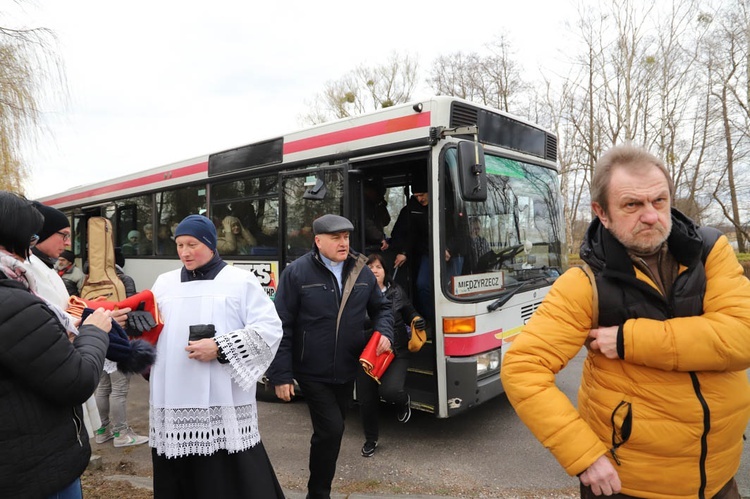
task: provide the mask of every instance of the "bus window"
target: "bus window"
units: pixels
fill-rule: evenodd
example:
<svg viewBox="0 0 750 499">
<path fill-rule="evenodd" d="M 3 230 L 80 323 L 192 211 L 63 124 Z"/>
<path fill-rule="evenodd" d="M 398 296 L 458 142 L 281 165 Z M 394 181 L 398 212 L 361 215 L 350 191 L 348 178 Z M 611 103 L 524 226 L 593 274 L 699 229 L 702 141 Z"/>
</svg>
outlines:
<svg viewBox="0 0 750 499">
<path fill-rule="evenodd" d="M 234 180 L 212 186 L 211 196 L 212 202 L 211 211 L 218 238 L 217 246 L 220 254 L 235 256 L 276 256 L 278 252 L 278 175 L 264 177 Z"/>
<path fill-rule="evenodd" d="M 461 268 L 446 267 L 443 281 L 449 294 L 466 299 L 485 299 L 488 294 L 496 294 L 509 285 L 541 277 L 559 275 L 561 262 L 559 257 L 561 233 L 555 171 L 546 168 L 500 157 L 486 153 L 488 197 L 484 203 L 463 202 L 455 188 L 457 184 L 454 172 L 456 165 L 456 150 L 448 150 L 445 155 L 446 165 L 450 174 L 446 176 L 446 209 L 444 219 L 445 243 L 448 251 L 460 253 L 463 257 Z M 486 278 L 485 282 L 498 282 L 497 286 L 471 291 L 455 289 L 455 277 L 471 274 L 484 274 L 501 277 L 495 281 Z"/>
<path fill-rule="evenodd" d="M 176 189 L 156 193 L 156 219 L 159 223 L 154 235 L 156 244 L 149 243 L 156 255 L 177 256 L 176 244 L 174 238 L 174 231 L 181 220 L 191 214 L 206 214 L 206 189 L 204 185 L 188 186 Z"/>
<path fill-rule="evenodd" d="M 285 239 L 284 244 L 286 263 L 290 262 L 309 251 L 313 245 L 312 221 L 325 214 L 343 214 L 343 173 L 339 170 L 328 170 L 312 174 L 307 172 L 301 175 L 284 177 L 282 187 L 284 206 L 282 217 L 284 229 L 281 236 Z M 304 199 L 303 194 L 314 185 L 321 176 L 326 187 L 326 196 L 322 199 Z"/>
<path fill-rule="evenodd" d="M 116 244 L 122 248 L 122 252 L 126 256 L 140 255 L 145 247 L 143 243 L 144 235 L 144 228 L 151 227 L 152 215 L 152 195 L 139 196 L 123 199 L 115 202 L 116 210 L 114 223 L 117 235 Z"/>
</svg>

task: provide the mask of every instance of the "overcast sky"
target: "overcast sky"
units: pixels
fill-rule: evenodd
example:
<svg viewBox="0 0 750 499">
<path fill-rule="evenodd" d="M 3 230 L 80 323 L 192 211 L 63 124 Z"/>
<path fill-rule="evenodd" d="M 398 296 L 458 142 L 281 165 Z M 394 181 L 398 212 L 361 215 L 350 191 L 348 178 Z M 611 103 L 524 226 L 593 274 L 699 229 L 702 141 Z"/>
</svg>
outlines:
<svg viewBox="0 0 750 499">
<path fill-rule="evenodd" d="M 30 199 L 53 194 L 74 186 L 91 183 L 268 138 L 300 128 L 299 117 L 328 80 L 336 80 L 359 65 L 384 63 L 393 52 L 417 56 L 424 77 L 435 57 L 456 52 L 479 51 L 498 34 L 507 33 L 529 72 L 560 56 L 557 50 L 565 36 L 564 19 L 577 17 L 570 0 L 509 1 L 483 0 L 472 2 L 381 0 L 375 2 L 282 0 L 271 2 L 168 0 L 132 0 L 122 3 L 93 0 L 39 0 L 24 5 L 23 12 L 10 16 L 5 9 L 4 25 L 50 27 L 56 34 L 69 88 L 67 102 L 44 106 L 46 130 L 25 156 L 32 173 L 26 192 Z M 424 88 L 414 98 L 428 97 Z"/>
</svg>

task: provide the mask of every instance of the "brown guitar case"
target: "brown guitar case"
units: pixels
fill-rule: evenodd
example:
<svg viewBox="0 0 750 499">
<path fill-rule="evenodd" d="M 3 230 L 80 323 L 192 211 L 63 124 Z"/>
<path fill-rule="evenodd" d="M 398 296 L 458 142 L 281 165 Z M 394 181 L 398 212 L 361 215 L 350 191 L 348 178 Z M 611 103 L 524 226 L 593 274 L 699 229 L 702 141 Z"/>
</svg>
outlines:
<svg viewBox="0 0 750 499">
<path fill-rule="evenodd" d="M 89 272 L 84 281 L 80 295 L 84 300 L 102 300 L 118 302 L 126 299 L 126 292 L 123 284 L 116 272 L 113 233 L 111 222 L 105 217 L 93 217 L 88 220 L 88 250 Z"/>
</svg>

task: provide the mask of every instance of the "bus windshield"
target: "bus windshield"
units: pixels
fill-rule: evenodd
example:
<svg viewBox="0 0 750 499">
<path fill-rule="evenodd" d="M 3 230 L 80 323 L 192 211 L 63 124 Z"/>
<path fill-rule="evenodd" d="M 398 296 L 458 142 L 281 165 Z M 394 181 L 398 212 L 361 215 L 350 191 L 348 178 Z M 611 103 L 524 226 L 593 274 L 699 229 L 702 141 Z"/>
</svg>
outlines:
<svg viewBox="0 0 750 499">
<path fill-rule="evenodd" d="M 442 219 L 446 259 L 444 270 L 447 295 L 460 299 L 482 300 L 525 281 L 540 280 L 544 277 L 556 277 L 560 275 L 563 263 L 561 254 L 563 229 L 557 187 L 557 173 L 552 169 L 485 153 L 488 198 L 485 202 L 464 202 L 458 189 L 457 160 L 457 149 L 452 148 L 445 151 L 446 182 L 445 213 Z"/>
</svg>

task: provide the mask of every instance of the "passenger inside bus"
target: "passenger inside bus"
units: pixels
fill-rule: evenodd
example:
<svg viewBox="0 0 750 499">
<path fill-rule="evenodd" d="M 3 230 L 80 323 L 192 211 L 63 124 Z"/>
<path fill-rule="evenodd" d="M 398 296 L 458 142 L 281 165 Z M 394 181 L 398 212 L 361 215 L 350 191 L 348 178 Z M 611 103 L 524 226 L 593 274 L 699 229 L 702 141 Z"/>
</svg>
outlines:
<svg viewBox="0 0 750 499">
<path fill-rule="evenodd" d="M 128 255 L 130 256 L 138 254 L 138 248 L 139 244 L 140 234 L 138 230 L 130 230 L 127 235 L 128 241 L 122 245 L 122 251 L 124 255 Z"/>
<path fill-rule="evenodd" d="M 222 220 L 217 243 L 217 248 L 220 255 L 251 255 L 253 247 L 257 245 L 257 241 L 249 231 L 248 229 L 243 226 L 239 218 L 229 215 Z"/>
<path fill-rule="evenodd" d="M 386 190 L 381 177 L 377 177 L 367 180 L 363 187 L 364 201 L 364 218 L 365 248 L 364 253 L 368 255 L 375 252 L 381 252 L 387 250 L 389 245 L 385 233 L 385 228 L 390 222 L 391 218 L 387 208 L 387 202 L 385 198 Z"/>
<path fill-rule="evenodd" d="M 409 262 L 408 272 L 412 280 L 416 285 L 415 305 L 417 309 L 422 311 L 429 322 L 434 324 L 435 312 L 433 302 L 433 291 L 431 265 L 429 259 L 429 195 L 427 191 L 427 175 L 423 173 L 413 176 L 411 183 L 412 196 L 400 213 L 392 232 L 391 247 L 396 254 L 394 264 L 395 272 Z"/>
<path fill-rule="evenodd" d="M 482 270 L 479 268 L 481 259 L 486 255 L 492 253 L 492 249 L 489 242 L 481 233 L 482 229 L 481 225 L 481 221 L 479 217 L 472 217 L 470 220 L 470 232 L 471 254 L 471 267 L 472 273 L 480 271 Z"/>
<path fill-rule="evenodd" d="M 170 238 L 170 223 L 160 224 L 157 233 L 157 255 L 174 256 L 178 255 L 175 242 Z"/>
<path fill-rule="evenodd" d="M 143 232 L 144 236 L 139 243 L 138 248 L 138 255 L 144 255 L 148 256 L 153 255 L 153 228 L 152 224 L 145 224 L 143 227 Z"/>
</svg>

